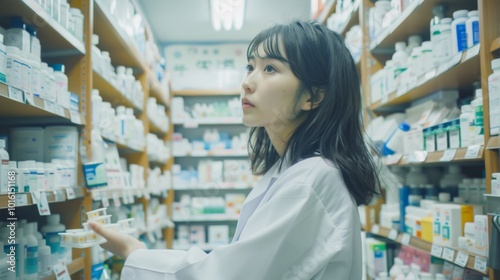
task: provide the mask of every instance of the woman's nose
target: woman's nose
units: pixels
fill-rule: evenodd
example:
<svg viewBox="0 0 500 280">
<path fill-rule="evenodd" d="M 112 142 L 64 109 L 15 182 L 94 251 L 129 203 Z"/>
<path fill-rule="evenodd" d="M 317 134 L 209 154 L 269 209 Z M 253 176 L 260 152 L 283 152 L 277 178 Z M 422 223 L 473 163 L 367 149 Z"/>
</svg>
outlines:
<svg viewBox="0 0 500 280">
<path fill-rule="evenodd" d="M 243 80 L 242 87 L 245 93 L 253 93 L 255 90 L 255 84 L 252 80 L 250 75 Z"/>
</svg>

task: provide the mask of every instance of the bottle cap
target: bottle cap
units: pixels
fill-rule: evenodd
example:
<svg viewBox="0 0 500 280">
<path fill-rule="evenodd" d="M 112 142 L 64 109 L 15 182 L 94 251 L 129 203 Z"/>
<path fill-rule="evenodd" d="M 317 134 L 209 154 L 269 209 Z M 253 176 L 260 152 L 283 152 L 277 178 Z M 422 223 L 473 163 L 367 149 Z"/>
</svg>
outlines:
<svg viewBox="0 0 500 280">
<path fill-rule="evenodd" d="M 468 11 L 469 10 L 458 10 L 454 12 L 453 13 L 453 18 L 456 19 L 464 17 L 467 17 Z"/>
<path fill-rule="evenodd" d="M 439 192 L 438 198 L 440 202 L 449 202 L 451 198 L 450 194 L 445 192 L 441 192 L 440 194 Z"/>
<path fill-rule="evenodd" d="M 0 139 L 0 148 L 5 148 L 6 144 L 4 139 Z"/>
<path fill-rule="evenodd" d="M 479 16 L 479 12 L 477 10 L 473 10 L 469 12 L 468 11 L 468 16 L 469 18 L 473 17 L 477 17 Z"/>
<path fill-rule="evenodd" d="M 64 64 L 50 64 L 49 66 L 55 71 L 61 72 L 63 73 L 65 72 L 65 68 Z"/>
<path fill-rule="evenodd" d="M 47 217 L 47 223 L 50 224 L 59 224 L 60 220 L 60 215 L 58 214 L 54 214 Z"/>
<path fill-rule="evenodd" d="M 464 113 L 471 112 L 472 110 L 472 109 L 471 105 L 462 105 L 461 108 L 462 113 Z"/>
<path fill-rule="evenodd" d="M 396 52 L 397 51 L 404 51 L 406 48 L 406 43 L 404 42 L 397 42 L 395 45 Z"/>
<path fill-rule="evenodd" d="M 478 89 L 476 89 L 475 94 L 475 98 L 482 98 L 482 89 L 480 88 Z"/>
<path fill-rule="evenodd" d="M 20 28 L 26 30 L 26 25 L 22 19 L 22 17 L 21 17 L 15 16 L 17 17 L 13 17 L 11 21 L 11 28 Z"/>
</svg>

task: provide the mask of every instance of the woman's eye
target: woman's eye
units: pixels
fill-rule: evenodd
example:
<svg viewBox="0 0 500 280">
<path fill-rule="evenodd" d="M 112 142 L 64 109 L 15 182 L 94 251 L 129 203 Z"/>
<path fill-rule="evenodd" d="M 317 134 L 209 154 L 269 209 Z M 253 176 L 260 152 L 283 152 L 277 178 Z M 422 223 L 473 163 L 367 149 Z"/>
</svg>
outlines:
<svg viewBox="0 0 500 280">
<path fill-rule="evenodd" d="M 271 65 L 267 65 L 264 69 L 265 72 L 275 72 L 275 68 Z"/>
<path fill-rule="evenodd" d="M 253 71 L 253 66 L 249 64 L 246 66 L 247 71 L 249 72 Z"/>
</svg>

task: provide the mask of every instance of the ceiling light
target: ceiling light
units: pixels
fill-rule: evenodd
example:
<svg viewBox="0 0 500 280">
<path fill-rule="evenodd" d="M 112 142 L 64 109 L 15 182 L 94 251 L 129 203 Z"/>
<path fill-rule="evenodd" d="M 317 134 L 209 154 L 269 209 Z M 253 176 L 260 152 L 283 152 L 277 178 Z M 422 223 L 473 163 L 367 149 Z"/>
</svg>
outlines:
<svg viewBox="0 0 500 280">
<path fill-rule="evenodd" d="M 210 4 L 211 20 L 213 28 L 217 31 L 219 31 L 222 29 L 228 31 L 232 29 L 239 30 L 242 28 L 244 20 L 245 8 L 245 0 L 210 0 Z"/>
</svg>

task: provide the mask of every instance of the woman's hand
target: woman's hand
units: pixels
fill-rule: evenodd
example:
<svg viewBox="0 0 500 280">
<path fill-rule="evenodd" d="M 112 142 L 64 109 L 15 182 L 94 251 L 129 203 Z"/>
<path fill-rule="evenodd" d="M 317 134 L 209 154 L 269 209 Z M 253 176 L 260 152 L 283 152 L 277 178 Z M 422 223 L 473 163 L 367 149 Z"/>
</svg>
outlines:
<svg viewBox="0 0 500 280">
<path fill-rule="evenodd" d="M 124 259 L 125 259 L 133 252 L 140 249 L 146 249 L 145 244 L 129 235 L 112 231 L 107 229 L 101 225 L 95 222 L 89 221 L 88 224 L 91 229 L 98 234 L 103 237 L 108 241 L 100 245 L 104 249 Z"/>
</svg>

